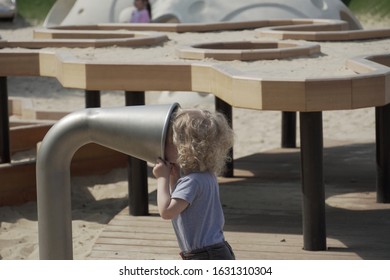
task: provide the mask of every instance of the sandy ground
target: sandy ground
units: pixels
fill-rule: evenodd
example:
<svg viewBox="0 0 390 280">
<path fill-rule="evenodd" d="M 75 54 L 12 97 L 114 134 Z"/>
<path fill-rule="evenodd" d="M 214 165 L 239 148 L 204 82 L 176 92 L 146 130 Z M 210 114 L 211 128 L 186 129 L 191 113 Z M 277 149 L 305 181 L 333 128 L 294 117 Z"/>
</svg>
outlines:
<svg viewBox="0 0 390 280">
<path fill-rule="evenodd" d="M 73 240 L 75 259 L 83 259 L 87 257 L 95 240 L 104 227 L 114 216 L 127 205 L 127 184 L 125 170 L 120 169 L 101 176 L 72 178 Z M 301 77 L 350 74 L 349 70 L 345 68 L 344 63 L 347 58 L 365 54 L 390 52 L 390 39 L 340 43 L 321 43 L 322 55 L 317 57 L 292 59 L 277 61 L 265 61 L 240 65 L 231 64 L 249 73 L 266 76 L 281 76 Z M 0 259 L 39 259 L 36 202 L 31 202 L 20 206 L 0 207 Z M 269 112 L 240 109 L 233 109 L 234 127 L 236 135 L 235 158 L 241 157 L 280 146 L 280 130 L 281 123 L 280 112 Z M 11 77 L 9 81 L 9 97 L 31 98 L 36 108 L 48 110 L 72 110 L 84 107 L 84 93 L 78 90 L 64 89 L 56 80 L 49 78 L 23 77 Z M 360 143 L 375 142 L 375 131 L 374 108 L 323 113 L 323 122 L 325 143 L 328 139 Z M 147 92 L 146 103 L 153 103 L 177 101 L 184 107 L 213 108 L 213 96 L 184 93 L 180 94 Z M 121 48 L 107 48 L 98 50 L 90 49 L 82 49 L 66 50 L 83 59 L 94 59 L 98 58 L 102 61 L 119 59 L 129 50 Z M 14 26 L 0 22 L 0 34 L 4 40 L 31 39 L 34 27 L 27 26 L 23 23 L 18 23 Z M 237 32 L 222 32 L 211 35 L 188 34 L 181 37 L 182 42 L 210 40 L 210 35 L 214 41 L 223 38 L 227 40 L 237 38 Z M 124 104 L 123 92 L 102 92 L 102 106 L 120 106 Z M 380 20 L 366 17 L 361 19 L 365 29 L 390 27 L 390 20 Z M 161 50 L 155 55 L 141 48 L 136 50 L 138 59 L 142 59 L 142 55 L 147 55 L 149 60 L 153 56 L 162 61 L 176 59 L 173 54 L 160 55 Z M 170 34 L 170 42 L 165 43 L 169 49 L 179 38 L 174 34 Z M 154 189 L 154 180 L 149 178 L 150 191 Z M 254 36 L 248 31 L 242 31 L 246 37 Z"/>
</svg>

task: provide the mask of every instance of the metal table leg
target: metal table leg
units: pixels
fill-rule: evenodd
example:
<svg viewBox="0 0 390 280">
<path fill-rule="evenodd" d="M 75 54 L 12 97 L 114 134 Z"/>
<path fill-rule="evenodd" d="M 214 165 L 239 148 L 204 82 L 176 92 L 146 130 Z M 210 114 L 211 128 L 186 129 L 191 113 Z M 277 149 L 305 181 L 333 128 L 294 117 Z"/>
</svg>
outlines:
<svg viewBox="0 0 390 280">
<path fill-rule="evenodd" d="M 101 107 L 101 100 L 100 91 L 96 90 L 85 90 L 85 107 L 88 108 L 96 108 Z"/>
<path fill-rule="evenodd" d="M 312 251 L 322 250 L 326 250 L 326 234 L 325 211 L 325 195 L 323 177 L 323 149 L 322 112 L 300 112 L 301 155 L 302 183 L 303 205 L 303 225 L 304 249 Z"/>
<path fill-rule="evenodd" d="M 227 103 L 221 99 L 217 97 L 215 97 L 215 105 L 216 111 L 220 112 L 220 113 L 224 114 L 229 123 L 231 127 L 233 127 L 232 112 L 232 106 Z M 228 177 L 230 178 L 234 176 L 234 172 L 233 151 L 233 147 L 229 152 L 228 156 L 232 159 L 230 162 L 227 162 L 224 172 L 222 175 L 224 177 Z"/>
<path fill-rule="evenodd" d="M 8 102 L 7 79 L 7 77 L 0 77 L 0 142 L 1 140 L 0 147 L 0 163 L 8 163 L 11 161 L 10 152 L 9 128 Z"/>
<path fill-rule="evenodd" d="M 281 144 L 282 148 L 296 148 L 296 112 L 282 112 L 282 121 Z"/>
<path fill-rule="evenodd" d="M 376 107 L 376 149 L 377 171 L 377 202 L 382 203 L 390 203 L 390 104 L 380 107 Z"/>
<path fill-rule="evenodd" d="M 129 156 L 128 159 L 128 180 L 129 202 L 129 214 L 135 216 L 144 216 L 149 214 L 149 204 L 147 175 L 147 165 L 146 161 L 140 160 L 136 158 Z M 125 102 L 126 106 L 145 105 L 145 92 L 135 92 L 125 91 Z"/>
</svg>

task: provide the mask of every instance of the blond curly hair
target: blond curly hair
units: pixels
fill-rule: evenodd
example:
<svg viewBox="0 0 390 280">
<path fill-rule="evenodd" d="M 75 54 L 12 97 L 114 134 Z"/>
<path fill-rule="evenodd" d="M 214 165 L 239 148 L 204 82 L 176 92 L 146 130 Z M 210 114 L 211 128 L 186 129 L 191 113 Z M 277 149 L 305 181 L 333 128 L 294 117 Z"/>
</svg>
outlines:
<svg viewBox="0 0 390 280">
<path fill-rule="evenodd" d="M 213 113 L 207 110 L 191 109 L 180 109 L 173 115 L 171 124 L 173 143 L 177 147 L 178 155 L 177 162 L 184 174 L 195 172 L 203 172 L 208 171 L 219 175 L 223 170 L 227 161 L 231 160 L 228 156 L 228 151 L 232 148 L 234 141 L 234 133 L 223 114 L 216 112 Z"/>
</svg>

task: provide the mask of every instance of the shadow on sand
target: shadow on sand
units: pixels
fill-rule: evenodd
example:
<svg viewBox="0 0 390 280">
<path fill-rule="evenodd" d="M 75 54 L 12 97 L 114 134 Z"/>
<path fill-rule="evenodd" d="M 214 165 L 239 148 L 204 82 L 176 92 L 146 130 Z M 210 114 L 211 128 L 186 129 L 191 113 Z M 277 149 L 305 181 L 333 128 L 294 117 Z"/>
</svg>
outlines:
<svg viewBox="0 0 390 280">
<path fill-rule="evenodd" d="M 390 204 L 384 204 L 376 203 L 376 187 L 375 144 L 371 143 L 351 144 L 324 148 L 324 178 L 325 184 L 327 237 L 340 240 L 347 248 L 327 248 L 334 251 L 354 252 L 363 259 L 390 259 L 390 242 L 388 238 L 390 234 Z M 300 149 L 277 149 L 241 158 L 235 161 L 235 178 L 231 180 L 222 179 L 221 186 L 221 198 L 224 208 L 226 219 L 226 230 L 240 232 L 252 232 L 302 235 L 301 187 L 300 166 Z"/>
</svg>

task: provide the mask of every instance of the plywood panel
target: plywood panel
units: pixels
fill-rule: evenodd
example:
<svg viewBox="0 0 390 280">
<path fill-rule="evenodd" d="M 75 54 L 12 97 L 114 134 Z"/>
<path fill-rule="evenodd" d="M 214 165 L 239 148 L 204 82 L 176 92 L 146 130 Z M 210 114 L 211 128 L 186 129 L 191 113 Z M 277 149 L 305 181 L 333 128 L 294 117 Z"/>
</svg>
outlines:
<svg viewBox="0 0 390 280">
<path fill-rule="evenodd" d="M 101 64 L 90 64 L 86 66 L 86 85 L 88 89 L 110 90 L 131 90 L 135 91 L 154 90 L 191 91 L 191 66 L 187 64 L 162 64 L 158 65 L 148 64 L 119 65 Z"/>
<path fill-rule="evenodd" d="M 356 78 L 352 78 L 352 108 L 361 108 L 367 105 L 372 104 L 369 106 L 379 106 L 387 101 L 386 100 L 385 90 L 386 84 L 386 75 L 377 73 L 379 74 L 367 74 L 363 77 Z"/>
<path fill-rule="evenodd" d="M 235 107 L 238 107 L 252 109 L 263 109 L 262 90 L 262 83 L 260 79 L 235 77 L 232 84 L 233 92 L 233 102 Z"/>
<path fill-rule="evenodd" d="M 289 81 L 278 79 L 273 80 L 269 79 L 270 80 L 264 80 L 261 82 L 262 88 L 262 98 L 263 110 L 271 110 L 294 111 L 306 111 L 305 94 L 305 80 L 293 80 Z"/>
<path fill-rule="evenodd" d="M 350 78 L 323 78 L 321 79 L 306 79 L 305 84 L 306 111 L 310 111 L 334 110 L 345 109 L 352 109 L 352 83 Z"/>
</svg>

